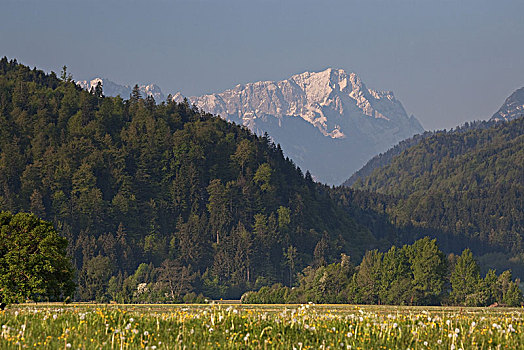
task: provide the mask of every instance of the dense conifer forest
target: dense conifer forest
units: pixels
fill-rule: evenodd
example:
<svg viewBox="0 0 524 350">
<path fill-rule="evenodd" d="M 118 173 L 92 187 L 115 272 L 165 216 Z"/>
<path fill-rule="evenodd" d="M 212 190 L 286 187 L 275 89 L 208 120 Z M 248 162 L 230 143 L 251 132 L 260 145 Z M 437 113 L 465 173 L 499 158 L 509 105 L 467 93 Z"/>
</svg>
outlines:
<svg viewBox="0 0 524 350">
<path fill-rule="evenodd" d="M 308 265 L 334 261 L 342 252 L 359 258 L 376 243 L 373 236 L 332 200 L 327 190 L 313 182 L 310 173 L 303 174 L 266 136 L 257 137 L 245 128 L 204 113 L 185 103 L 178 104 L 168 100 L 157 103 L 151 97 L 142 98 L 137 88 L 128 99 L 104 97 L 101 85 L 89 92 L 78 88 L 64 69 L 60 78 L 3 58 L 0 62 L 0 209 L 14 212 L 29 211 L 52 223 L 69 242 L 68 252 L 77 270 L 77 300 L 160 300 L 175 301 L 188 293 L 190 300 L 197 292 L 213 298 L 235 298 L 246 290 L 277 282 L 290 283 L 295 273 Z"/>
</svg>

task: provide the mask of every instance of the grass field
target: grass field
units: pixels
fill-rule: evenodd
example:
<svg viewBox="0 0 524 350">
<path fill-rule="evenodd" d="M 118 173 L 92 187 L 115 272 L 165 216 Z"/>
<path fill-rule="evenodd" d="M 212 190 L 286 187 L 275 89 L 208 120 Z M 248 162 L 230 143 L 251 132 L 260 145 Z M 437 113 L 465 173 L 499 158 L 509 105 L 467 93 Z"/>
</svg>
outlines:
<svg viewBox="0 0 524 350">
<path fill-rule="evenodd" d="M 506 309 L 423 307 L 406 307 L 330 305 L 160 305 L 29 304 L 10 306 L 0 314 L 1 333 L 0 338 L 0 349 L 34 348 L 65 349 L 198 349 L 203 348 L 264 349 L 268 348 L 291 349 L 500 349 L 514 349 L 524 347 L 523 309 Z"/>
</svg>

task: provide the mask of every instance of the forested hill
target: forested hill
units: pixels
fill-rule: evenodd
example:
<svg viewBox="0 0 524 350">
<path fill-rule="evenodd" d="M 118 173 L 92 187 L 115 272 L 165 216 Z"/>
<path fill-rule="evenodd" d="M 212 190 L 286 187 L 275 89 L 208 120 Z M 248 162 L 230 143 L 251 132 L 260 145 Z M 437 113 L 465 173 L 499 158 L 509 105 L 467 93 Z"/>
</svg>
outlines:
<svg viewBox="0 0 524 350">
<path fill-rule="evenodd" d="M 402 141 L 385 152 L 375 156 L 366 163 L 362 168 L 357 171 L 348 179 L 341 185 L 343 186 L 350 187 L 356 182 L 360 179 L 363 179 L 370 175 L 375 169 L 382 167 L 389 164 L 394 157 L 398 155 L 411 146 L 415 145 L 419 142 L 424 138 L 431 136 L 433 134 L 431 131 L 427 131 L 422 134 L 418 134 L 412 137 Z"/>
<path fill-rule="evenodd" d="M 212 297 L 238 297 L 242 291 L 265 284 L 291 281 L 290 275 L 310 264 L 320 264 L 338 259 L 343 251 L 358 260 L 375 241 L 371 234 L 334 203 L 325 189 L 313 182 L 309 174 L 304 174 L 266 137 L 257 137 L 245 128 L 201 112 L 185 103 L 163 102 L 157 105 L 152 98 L 143 99 L 136 90 L 129 100 L 104 97 L 99 89 L 89 92 L 80 90 L 64 71 L 61 78 L 5 59 L 0 60 L 0 210 L 30 211 L 52 222 L 69 241 L 69 251 L 78 270 L 78 298 L 83 300 L 137 297 L 141 295 L 138 286 L 154 282 L 156 296 L 176 298 L 193 290 Z"/>
<path fill-rule="evenodd" d="M 424 139 L 436 134 L 457 133 L 463 133 L 475 129 L 484 129 L 492 127 L 497 123 L 494 119 L 489 121 L 479 121 L 467 122 L 463 125 L 451 130 L 427 131 L 421 134 L 414 135 L 413 137 L 403 140 L 385 152 L 373 157 L 363 167 L 357 171 L 347 180 L 341 185 L 344 186 L 351 187 L 356 182 L 364 179 L 370 175 L 375 169 L 384 167 L 390 164 L 394 157 L 400 154 L 407 149 L 416 145 Z"/>
<path fill-rule="evenodd" d="M 355 182 L 353 188 L 373 191 L 390 196 L 395 200 L 390 200 L 385 210 L 397 225 L 414 225 L 415 227 L 432 228 L 451 233 L 458 237 L 474 238 L 491 246 L 502 248 L 522 263 L 524 224 L 524 117 L 508 123 L 497 123 L 486 129 L 475 129 L 464 132 L 438 133 L 421 141 L 392 159 L 388 165 L 374 170 L 366 179 Z"/>
</svg>

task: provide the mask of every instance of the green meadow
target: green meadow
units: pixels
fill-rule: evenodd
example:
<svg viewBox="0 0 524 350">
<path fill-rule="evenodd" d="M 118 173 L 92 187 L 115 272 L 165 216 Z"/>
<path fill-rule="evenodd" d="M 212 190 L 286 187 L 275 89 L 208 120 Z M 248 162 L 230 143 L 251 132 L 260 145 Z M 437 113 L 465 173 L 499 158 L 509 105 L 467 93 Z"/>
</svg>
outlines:
<svg viewBox="0 0 524 350">
<path fill-rule="evenodd" d="M 317 305 L 242 305 L 238 304 L 172 305 L 35 304 L 11 305 L 0 314 L 0 349 L 44 348 L 55 349 L 189 349 L 215 348 L 238 349 L 469 349 L 515 349 L 524 344 L 523 309 L 517 308 L 402 307 L 398 306 Z"/>
</svg>

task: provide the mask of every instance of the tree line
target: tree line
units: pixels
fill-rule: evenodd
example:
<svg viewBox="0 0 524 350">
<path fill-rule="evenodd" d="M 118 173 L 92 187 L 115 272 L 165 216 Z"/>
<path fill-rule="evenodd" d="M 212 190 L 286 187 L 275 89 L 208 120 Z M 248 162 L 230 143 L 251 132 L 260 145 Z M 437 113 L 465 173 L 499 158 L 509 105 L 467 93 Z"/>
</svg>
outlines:
<svg viewBox="0 0 524 350">
<path fill-rule="evenodd" d="M 291 287 L 278 284 L 263 287 L 258 290 L 245 293 L 242 297 L 242 303 L 342 303 L 404 305 L 445 305 L 486 306 L 493 305 L 520 306 L 524 301 L 522 293 L 519 288 L 519 280 L 513 280 L 511 272 L 507 270 L 499 275 L 493 270 L 489 270 L 485 276 L 481 277 L 479 267 L 470 250 L 466 249 L 459 256 L 452 254 L 447 256 L 437 247 L 436 240 L 426 237 L 399 248 L 392 246 L 386 253 L 375 250 L 367 251 L 359 266 L 354 266 L 347 255 L 342 255 L 339 262 L 317 266 L 309 266 L 302 271 L 295 286 Z"/>
</svg>

